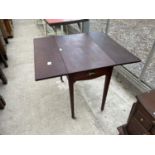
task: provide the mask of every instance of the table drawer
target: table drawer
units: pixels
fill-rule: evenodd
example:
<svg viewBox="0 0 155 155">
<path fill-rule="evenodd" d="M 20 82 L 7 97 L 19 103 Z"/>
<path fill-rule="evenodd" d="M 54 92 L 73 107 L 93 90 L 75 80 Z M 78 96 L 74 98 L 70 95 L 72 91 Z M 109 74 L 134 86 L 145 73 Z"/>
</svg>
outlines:
<svg viewBox="0 0 155 155">
<path fill-rule="evenodd" d="M 138 110 L 142 112 L 140 113 L 144 113 L 142 114 L 145 115 L 150 121 L 155 120 L 153 118 L 143 106 L 143 105 L 138 102 L 137 107 Z"/>
<path fill-rule="evenodd" d="M 97 69 L 89 71 L 80 72 L 72 74 L 71 75 L 72 79 L 76 81 L 77 80 L 87 80 L 99 77 L 103 75 L 106 75 L 111 73 L 112 71 L 112 67 L 108 67 L 110 68 L 105 68 Z"/>
<path fill-rule="evenodd" d="M 128 125 L 127 126 L 127 130 L 129 134 L 134 135 L 150 135 L 150 134 L 139 122 L 134 116 L 130 121 Z"/>
<path fill-rule="evenodd" d="M 153 126 L 150 131 L 152 135 L 155 135 L 155 126 Z"/>
<path fill-rule="evenodd" d="M 135 113 L 135 117 L 140 123 L 140 124 L 144 126 L 145 129 L 146 127 L 146 130 L 150 130 L 152 126 L 152 121 L 146 116 L 148 115 L 146 115 L 140 111 L 139 110 Z"/>
</svg>

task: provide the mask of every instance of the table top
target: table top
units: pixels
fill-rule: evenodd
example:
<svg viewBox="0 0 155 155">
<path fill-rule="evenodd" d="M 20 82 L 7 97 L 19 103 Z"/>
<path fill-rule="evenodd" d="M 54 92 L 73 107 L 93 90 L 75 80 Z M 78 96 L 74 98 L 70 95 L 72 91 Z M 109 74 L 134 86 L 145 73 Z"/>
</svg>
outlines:
<svg viewBox="0 0 155 155">
<path fill-rule="evenodd" d="M 124 48 L 117 43 L 106 35 L 106 34 L 98 32 L 92 32 L 85 34 L 86 33 L 77 34 L 62 36 L 51 36 L 42 38 L 38 38 L 34 39 L 34 51 L 35 73 L 35 80 L 41 80 L 49 78 L 61 76 L 79 72 L 108 67 L 138 62 L 141 61 L 137 57 L 130 53 Z"/>
<path fill-rule="evenodd" d="M 85 22 L 89 20 L 87 19 L 45 19 L 45 21 L 47 24 L 52 26 L 57 25 L 63 25 L 76 23 L 81 22 Z"/>
</svg>

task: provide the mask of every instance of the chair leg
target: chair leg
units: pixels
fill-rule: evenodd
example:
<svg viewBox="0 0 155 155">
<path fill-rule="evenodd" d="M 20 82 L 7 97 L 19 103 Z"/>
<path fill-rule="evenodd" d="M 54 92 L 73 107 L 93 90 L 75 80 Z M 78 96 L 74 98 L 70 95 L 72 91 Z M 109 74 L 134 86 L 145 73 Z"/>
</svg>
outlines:
<svg viewBox="0 0 155 155">
<path fill-rule="evenodd" d="M 4 60 L 8 60 L 7 54 L 4 54 L 3 57 L 6 59 Z"/>
<path fill-rule="evenodd" d="M 4 109 L 4 108 L 6 104 L 6 103 L 2 96 L 0 94 L 0 109 Z"/>
<path fill-rule="evenodd" d="M 7 79 L 5 75 L 1 69 L 0 67 L 0 79 L 2 80 L 3 84 L 7 84 Z"/>
<path fill-rule="evenodd" d="M 8 65 L 3 55 L 1 53 L 0 55 L 1 59 L 3 63 L 6 68 L 8 67 Z M 6 57 L 7 59 L 7 56 Z"/>
<path fill-rule="evenodd" d="M 4 38 L 5 43 L 8 44 L 8 39 L 6 38 Z"/>
</svg>

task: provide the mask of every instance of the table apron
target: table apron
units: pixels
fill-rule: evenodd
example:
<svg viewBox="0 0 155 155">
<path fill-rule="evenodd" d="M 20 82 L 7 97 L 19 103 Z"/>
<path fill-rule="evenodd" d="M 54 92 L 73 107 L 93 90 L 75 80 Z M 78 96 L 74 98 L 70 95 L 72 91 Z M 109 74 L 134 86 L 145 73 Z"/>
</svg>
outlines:
<svg viewBox="0 0 155 155">
<path fill-rule="evenodd" d="M 104 75 L 108 75 L 106 76 L 110 75 L 113 69 L 113 67 L 107 67 L 105 68 L 95 69 L 87 71 L 77 72 L 79 73 L 73 73 L 68 75 L 68 79 L 73 81 L 74 82 L 82 80 L 90 80 Z"/>
</svg>

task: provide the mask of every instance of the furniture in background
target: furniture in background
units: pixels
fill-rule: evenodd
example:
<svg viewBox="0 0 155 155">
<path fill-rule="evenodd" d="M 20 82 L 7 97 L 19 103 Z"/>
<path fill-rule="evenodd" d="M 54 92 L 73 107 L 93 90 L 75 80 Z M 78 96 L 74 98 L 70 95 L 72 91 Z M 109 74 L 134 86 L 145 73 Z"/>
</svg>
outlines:
<svg viewBox="0 0 155 155">
<path fill-rule="evenodd" d="M 74 108 L 74 82 L 81 80 L 87 80 L 95 78 L 104 75 L 106 76 L 102 102 L 101 109 L 103 111 L 105 103 L 112 72 L 114 66 L 138 62 L 140 61 L 139 59 L 130 53 L 124 48 L 117 43 L 106 35 L 106 34 L 98 32 L 92 32 L 88 33 L 77 34 L 62 36 L 50 36 L 42 38 L 38 38 L 34 39 L 34 52 L 35 74 L 35 80 L 42 80 L 50 78 L 59 77 L 66 75 L 68 78 L 70 96 L 71 110 L 71 117 L 75 119 Z"/>
<path fill-rule="evenodd" d="M 3 84 L 7 84 L 7 79 L 5 75 L 1 69 L 0 67 L 0 79 L 2 80 Z M 6 103 L 3 97 L 0 95 L 0 108 L 1 110 L 5 108 Z"/>
<path fill-rule="evenodd" d="M 8 65 L 6 61 L 7 59 L 8 61 L 8 58 L 6 52 L 6 45 L 4 39 L 2 35 L 1 30 L 0 31 L 0 59 L 3 63 L 5 67 L 8 67 Z"/>
<path fill-rule="evenodd" d="M 7 34 L 8 39 L 9 38 L 13 38 L 14 34 L 13 36 L 13 23 L 11 19 L 4 19 L 3 21 L 6 28 Z"/>
<path fill-rule="evenodd" d="M 11 19 L 0 19 L 0 61 L 5 65 L 3 66 L 8 67 L 7 60 L 8 60 L 7 53 L 6 45 L 8 42 L 8 38 L 12 38 L 13 36 L 13 23 Z M 7 79 L 0 66 L 0 79 L 1 79 L 3 84 L 7 84 Z M 5 105 L 6 105 L 5 101 L 1 95 L 0 96 L 0 109 L 4 109 Z"/>
<path fill-rule="evenodd" d="M 6 28 L 3 20 L 1 18 L 0 20 L 0 27 L 1 33 L 5 41 L 5 43 L 8 43 L 8 37 Z"/>
<path fill-rule="evenodd" d="M 0 79 L 2 80 L 3 84 L 7 84 L 7 79 L 1 68 L 0 69 Z"/>
<path fill-rule="evenodd" d="M 13 23 L 11 19 L 0 19 L 0 29 L 2 33 L 3 37 L 5 41 L 5 43 L 8 43 L 8 38 L 12 38 L 13 36 Z"/>
<path fill-rule="evenodd" d="M 0 95 L 0 109 L 4 109 L 6 104 L 6 103 L 3 97 Z"/>
<path fill-rule="evenodd" d="M 85 33 L 89 32 L 89 20 L 87 19 L 44 19 L 45 22 L 44 27 L 45 34 L 47 37 L 47 25 L 48 25 L 53 28 L 54 31 L 57 35 L 57 30 L 60 29 L 62 33 L 63 32 L 67 32 L 65 33 L 68 34 L 68 26 L 71 24 L 77 24 L 81 32 L 85 32 Z"/>
<path fill-rule="evenodd" d="M 46 37 L 48 34 L 48 30 L 47 25 L 51 27 L 52 27 L 53 31 L 54 29 L 55 35 L 58 35 L 58 31 L 60 31 L 62 36 L 63 34 L 64 36 L 64 33 L 68 35 L 69 33 L 69 25 L 72 24 L 77 24 L 80 30 L 80 32 L 86 33 L 89 32 L 89 20 L 87 19 L 44 19 L 44 29 Z M 63 79 L 62 75 L 60 78 L 62 82 L 64 82 Z"/>
<path fill-rule="evenodd" d="M 130 135 L 155 135 L 155 90 L 152 90 L 152 91 L 145 93 L 142 94 L 137 96 L 137 102 L 133 104 L 130 114 L 128 119 L 127 124 L 124 125 L 118 128 L 119 134 L 121 135 L 125 134 Z"/>
<path fill-rule="evenodd" d="M 6 52 L 6 47 L 4 39 L 1 32 L 1 28 L 0 31 L 0 59 L 2 63 L 3 63 L 5 67 L 8 67 L 7 61 L 8 59 Z M 7 79 L 1 68 L 0 69 L 0 79 L 2 80 L 3 84 L 7 84 Z"/>
</svg>

